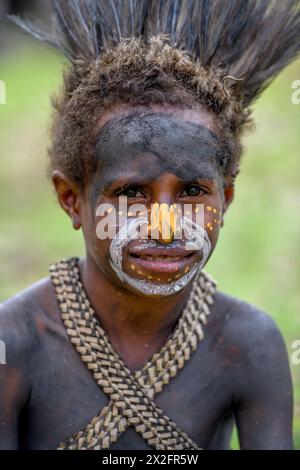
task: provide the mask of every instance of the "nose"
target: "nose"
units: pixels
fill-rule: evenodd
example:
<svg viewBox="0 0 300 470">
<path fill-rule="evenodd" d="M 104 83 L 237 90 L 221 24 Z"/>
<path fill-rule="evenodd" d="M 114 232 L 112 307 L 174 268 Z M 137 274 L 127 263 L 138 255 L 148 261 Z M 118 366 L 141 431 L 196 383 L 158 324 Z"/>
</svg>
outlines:
<svg viewBox="0 0 300 470">
<path fill-rule="evenodd" d="M 166 244 L 170 243 L 174 238 L 174 236 L 178 222 L 176 202 L 177 178 L 176 176 L 170 173 L 166 172 L 156 179 L 152 187 L 152 203 L 150 209 L 150 223 L 148 226 L 148 236 L 158 241 L 159 243 Z"/>
<path fill-rule="evenodd" d="M 148 235 L 152 239 L 156 239 L 159 243 L 166 244 L 170 243 L 174 238 L 174 237 L 178 223 L 175 204 L 160 203 L 155 202 L 152 206 L 150 210 L 150 222 L 148 226 Z"/>
</svg>

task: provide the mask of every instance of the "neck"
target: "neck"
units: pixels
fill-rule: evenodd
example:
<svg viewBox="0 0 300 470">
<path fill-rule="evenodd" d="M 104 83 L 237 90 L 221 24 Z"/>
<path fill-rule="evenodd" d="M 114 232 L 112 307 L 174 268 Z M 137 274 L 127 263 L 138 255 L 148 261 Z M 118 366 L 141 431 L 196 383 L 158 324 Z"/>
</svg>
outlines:
<svg viewBox="0 0 300 470">
<path fill-rule="evenodd" d="M 191 284 L 175 295 L 158 298 L 139 295 L 129 291 L 124 287 L 111 283 L 99 269 L 92 258 L 88 256 L 79 263 L 81 274 L 82 282 L 97 316 L 109 339 L 117 351 L 128 357 L 128 362 L 135 366 L 161 348 L 174 328 L 181 313 L 191 290 Z"/>
</svg>

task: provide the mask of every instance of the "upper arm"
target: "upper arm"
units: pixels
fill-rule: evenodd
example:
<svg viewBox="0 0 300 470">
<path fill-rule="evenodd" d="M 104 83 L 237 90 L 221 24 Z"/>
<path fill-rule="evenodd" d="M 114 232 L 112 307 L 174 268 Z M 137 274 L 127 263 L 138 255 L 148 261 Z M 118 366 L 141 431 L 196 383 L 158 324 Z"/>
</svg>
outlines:
<svg viewBox="0 0 300 470">
<path fill-rule="evenodd" d="M 24 331 L 22 327 L 18 324 L 18 317 L 14 313 L 14 309 L 0 305 L 0 339 L 5 347 L 5 355 L 3 363 L 0 366 L 0 450 L 7 450 L 18 449 L 18 428 L 19 414 L 22 408 L 28 399 L 29 391 L 28 385 L 26 379 L 26 368 L 25 366 L 27 354 L 26 345 L 26 338 L 23 337 Z"/>
<path fill-rule="evenodd" d="M 264 313 L 256 310 L 252 321 L 246 320 L 244 327 L 245 331 L 240 335 L 243 340 L 243 356 L 241 360 L 241 380 L 235 402 L 235 413 L 241 449 L 293 449 L 292 429 L 293 409 L 293 398 L 291 377 L 287 352 L 283 338 L 274 321 Z"/>
<path fill-rule="evenodd" d="M 19 412 L 22 402 L 20 394 L 22 394 L 22 382 L 20 370 L 12 368 L 7 365 L 0 365 L 0 450 L 13 450 L 18 449 L 18 424 Z"/>
</svg>

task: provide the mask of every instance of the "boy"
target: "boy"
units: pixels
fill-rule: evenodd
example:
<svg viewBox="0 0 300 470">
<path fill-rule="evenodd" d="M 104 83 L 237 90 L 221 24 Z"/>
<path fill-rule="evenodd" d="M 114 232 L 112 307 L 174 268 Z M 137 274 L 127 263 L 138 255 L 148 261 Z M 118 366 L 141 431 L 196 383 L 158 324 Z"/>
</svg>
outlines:
<svg viewBox="0 0 300 470">
<path fill-rule="evenodd" d="M 299 1 L 293 0 L 285 4 L 239 0 L 233 2 L 211 1 L 52 1 L 56 35 L 40 32 L 14 18 L 26 30 L 63 51 L 71 62 L 62 94 L 57 101 L 49 168 L 60 204 L 71 219 L 75 229 L 82 228 L 86 247 L 86 257 L 61 260 L 50 267 L 50 275 L 2 305 L 0 311 L 1 339 L 6 343 L 8 363 L 1 367 L 0 446 L 5 449 L 220 449 L 229 447 L 232 424 L 235 418 L 242 449 L 292 449 L 292 386 L 286 351 L 281 334 L 269 316 L 251 305 L 218 291 L 215 282 L 203 269 L 215 248 L 226 210 L 232 202 L 242 149 L 240 139 L 242 133 L 251 123 L 249 106 L 281 69 L 296 56 L 300 48 Z"/>
</svg>

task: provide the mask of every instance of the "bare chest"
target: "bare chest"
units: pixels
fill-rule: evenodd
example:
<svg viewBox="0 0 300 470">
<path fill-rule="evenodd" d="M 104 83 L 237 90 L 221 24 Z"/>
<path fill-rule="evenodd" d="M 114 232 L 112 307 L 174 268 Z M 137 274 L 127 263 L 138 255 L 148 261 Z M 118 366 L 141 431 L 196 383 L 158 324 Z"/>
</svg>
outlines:
<svg viewBox="0 0 300 470">
<path fill-rule="evenodd" d="M 40 369 L 32 372 L 33 388 L 30 403 L 24 413 L 21 429 L 23 447 L 33 449 L 56 449 L 62 441 L 77 446 L 79 441 L 69 441 L 78 431 L 84 442 L 84 446 L 94 445 L 92 439 L 96 439 L 103 445 L 110 449 L 153 449 L 151 437 L 163 434 L 171 437 L 170 443 L 177 434 L 201 448 L 209 448 L 216 432 L 230 408 L 230 385 L 218 365 L 214 356 L 209 354 L 209 341 L 202 341 L 181 368 L 177 367 L 177 373 L 172 377 L 172 367 L 148 372 L 143 378 L 133 372 L 132 383 L 123 378 L 115 390 L 109 390 L 112 385 L 109 376 L 99 384 L 87 364 L 83 363 L 74 347 L 69 342 L 58 339 L 50 341 L 39 361 Z M 87 441 L 86 435 L 93 436 Z"/>
</svg>

